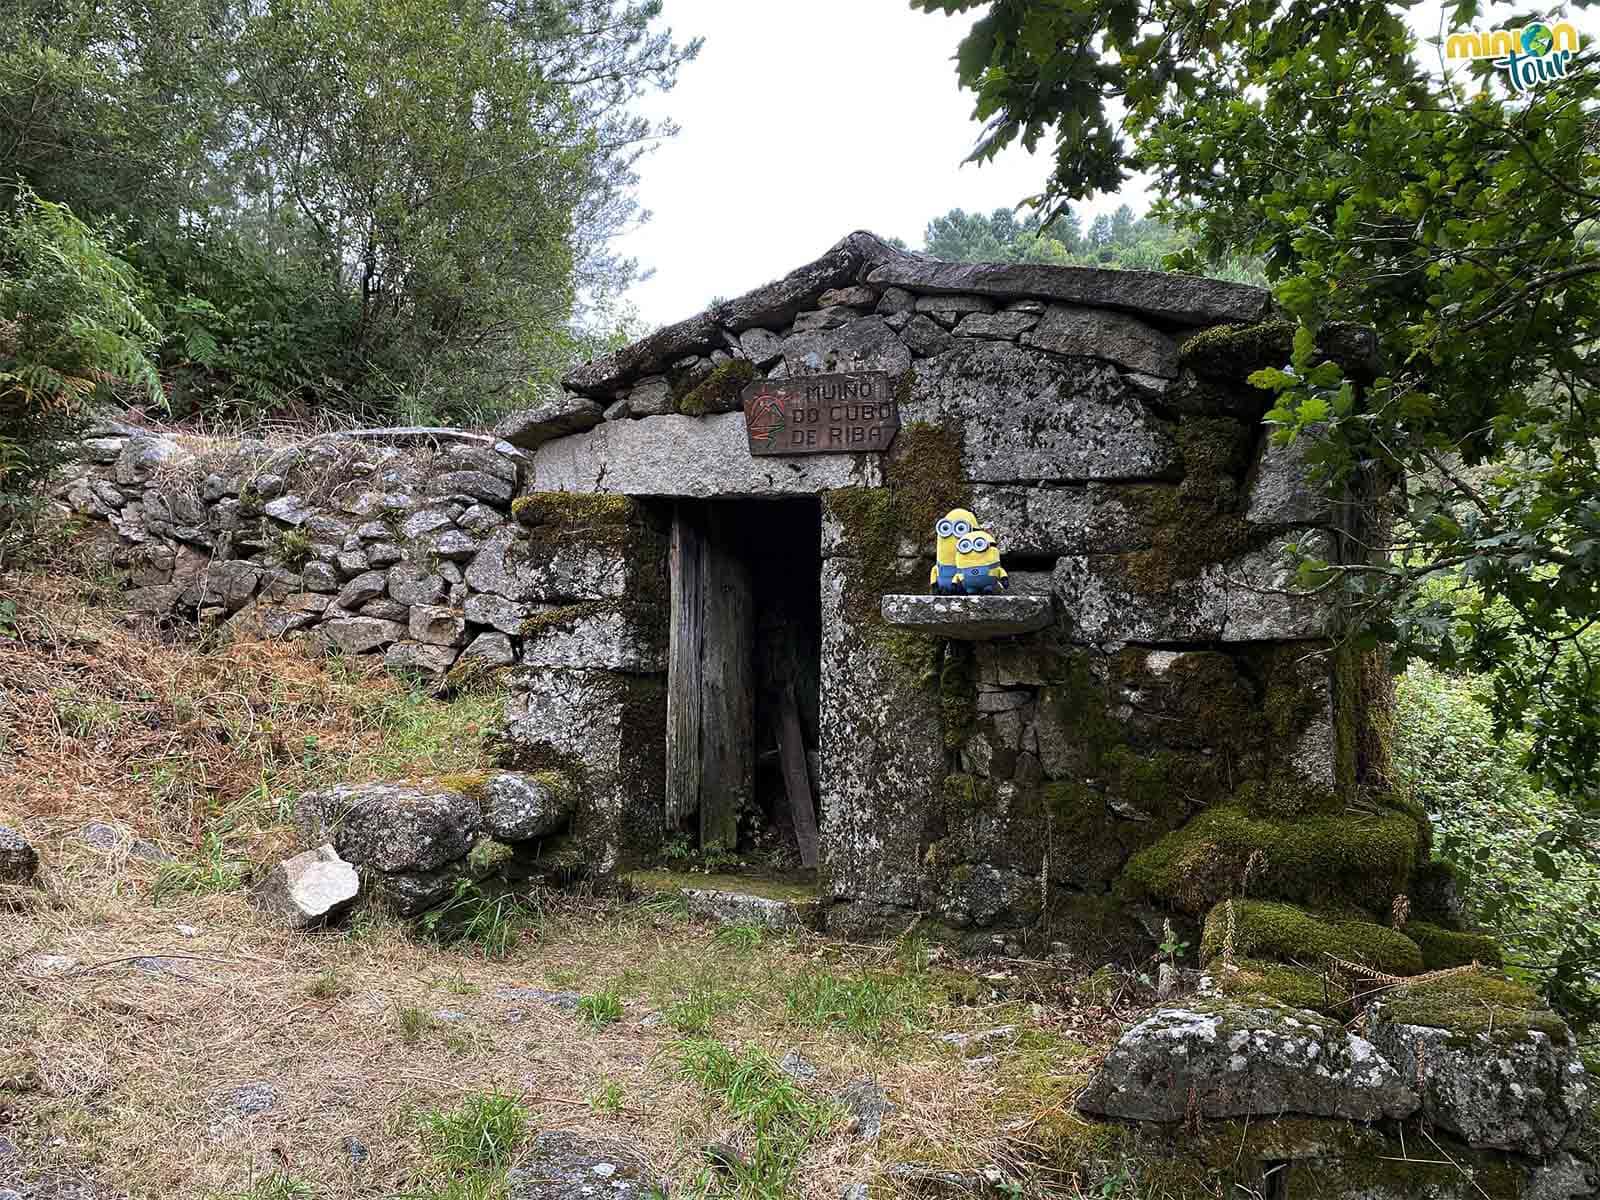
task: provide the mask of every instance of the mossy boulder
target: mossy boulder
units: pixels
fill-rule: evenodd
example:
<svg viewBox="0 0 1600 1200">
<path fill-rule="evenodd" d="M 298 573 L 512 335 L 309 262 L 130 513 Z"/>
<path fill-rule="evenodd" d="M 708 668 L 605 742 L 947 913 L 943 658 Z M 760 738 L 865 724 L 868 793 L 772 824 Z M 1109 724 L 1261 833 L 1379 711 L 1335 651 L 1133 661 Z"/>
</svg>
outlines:
<svg viewBox="0 0 1600 1200">
<path fill-rule="evenodd" d="M 1408 1116 L 1417 1109 L 1418 1099 L 1408 1082 L 1363 1039 L 1347 1032 L 1341 1022 L 1277 1004 L 1219 999 L 1155 1011 L 1125 1032 L 1076 1102 L 1083 1112 L 1124 1119 L 1165 1122 L 1291 1112 L 1367 1121 Z"/>
<path fill-rule="evenodd" d="M 1296 966 L 1261 959 L 1241 958 L 1231 963 L 1217 962 L 1210 971 L 1211 987 L 1221 996 L 1240 999 L 1263 998 L 1295 1008 L 1334 1015 L 1340 1007 L 1339 998 L 1330 987 L 1324 973 Z"/>
<path fill-rule="evenodd" d="M 1201 962 L 1208 964 L 1222 955 L 1297 963 L 1320 971 L 1328 954 L 1390 975 L 1414 975 L 1424 969 L 1423 955 L 1415 942 L 1395 930 L 1367 921 L 1320 917 L 1288 903 L 1241 900 L 1219 903 L 1206 918 L 1201 945 Z"/>
<path fill-rule="evenodd" d="M 1488 970 L 1463 970 L 1446 975 L 1435 976 L 1395 988 L 1383 996 L 1381 1019 L 1407 1025 L 1441 1028 L 1461 1036 L 1517 1037 L 1533 1030 L 1567 1045 L 1573 1039 L 1565 1021 L 1546 1007 L 1530 987 Z"/>
<path fill-rule="evenodd" d="M 1419 1082 L 1424 1118 L 1474 1146 L 1537 1156 L 1548 1154 L 1568 1144 L 1586 1117 L 1592 1088 L 1568 1027 L 1526 988 L 1489 972 L 1469 969 L 1396 988 L 1368 1011 L 1368 1025 L 1374 1046 L 1406 1076 Z"/>
<path fill-rule="evenodd" d="M 1503 967 L 1503 956 L 1499 942 L 1490 934 L 1451 930 L 1428 922 L 1413 920 L 1406 925 L 1405 934 L 1421 948 L 1424 968 L 1432 970 L 1462 966 L 1475 962 L 1488 967 Z"/>
<path fill-rule="evenodd" d="M 1132 858 L 1119 879 L 1119 889 L 1130 898 L 1146 898 L 1197 917 L 1242 887 L 1247 866 L 1251 867 L 1250 891 L 1260 896 L 1328 908 L 1355 903 L 1371 913 L 1388 912 L 1394 896 L 1403 894 L 1417 855 L 1421 831 L 1410 815 L 1394 812 L 1308 814 L 1287 821 L 1254 816 L 1239 806 L 1223 805 L 1208 810 Z"/>
<path fill-rule="evenodd" d="M 530 527 L 546 525 L 621 525 L 640 519 L 639 504 L 629 497 L 575 492 L 534 492 L 519 497 L 511 503 L 512 514 L 520 524 Z"/>
</svg>

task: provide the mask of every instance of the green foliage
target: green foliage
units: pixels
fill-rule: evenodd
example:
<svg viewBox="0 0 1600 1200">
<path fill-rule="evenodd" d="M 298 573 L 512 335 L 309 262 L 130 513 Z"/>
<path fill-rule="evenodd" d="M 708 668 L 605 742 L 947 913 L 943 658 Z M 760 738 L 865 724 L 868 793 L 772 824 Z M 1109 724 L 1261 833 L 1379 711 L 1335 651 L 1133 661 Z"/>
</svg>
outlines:
<svg viewBox="0 0 1600 1200">
<path fill-rule="evenodd" d="M 160 403 L 161 386 L 148 355 L 159 335 L 143 311 L 140 284 L 130 266 L 114 253 L 108 231 L 91 229 L 64 204 L 50 202 L 23 188 L 9 208 L 0 207 L 0 523 L 10 522 L 33 498 L 32 487 L 67 456 L 66 443 L 83 421 L 88 403 L 123 390 Z"/>
<path fill-rule="evenodd" d="M 1239 900 L 1216 905 L 1206 919 L 1201 945 L 1201 961 L 1204 966 L 1220 956 L 1229 944 L 1233 954 L 1245 958 L 1292 962 L 1319 970 L 1325 966 L 1325 954 L 1362 964 L 1388 974 L 1407 975 L 1420 973 L 1425 961 L 1414 940 L 1394 930 L 1366 921 L 1322 917 L 1288 904 L 1263 901 Z"/>
<path fill-rule="evenodd" d="M 459 1169 L 478 1169 L 503 1170 L 526 1136 L 529 1115 L 516 1098 L 502 1093 L 493 1092 L 467 1095 L 453 1110 L 426 1112 L 422 1117 L 424 1147 L 440 1162 Z"/>
<path fill-rule="evenodd" d="M 426 913 L 419 919 L 419 927 L 428 936 L 444 945 L 464 945 L 474 947 L 487 959 L 503 959 L 515 948 L 523 933 L 533 926 L 536 914 L 524 899 L 509 892 L 488 890 L 468 879 L 458 881 L 449 899 Z"/>
<path fill-rule="evenodd" d="M 1453 865 L 1472 918 L 1495 933 L 1512 965 L 1540 974 L 1557 1004 L 1579 1016 L 1600 1013 L 1600 990 L 1595 983 L 1595 964 L 1600 961 L 1600 937 L 1591 918 L 1600 908 L 1600 859 L 1593 836 L 1564 836 L 1573 819 L 1566 804 L 1522 770 L 1520 762 L 1529 734 L 1512 734 L 1502 741 L 1495 738 L 1490 680 L 1442 672 L 1414 663 L 1399 680 L 1393 750 L 1397 778 L 1428 810 L 1435 832 L 1435 851 Z"/>
<path fill-rule="evenodd" d="M 838 1114 L 832 1106 L 810 1099 L 764 1050 L 754 1046 L 737 1052 L 709 1038 L 678 1042 L 672 1047 L 682 1073 L 699 1084 L 748 1135 L 749 1157 L 725 1163 L 726 1175 L 704 1170 L 692 1183 L 696 1194 L 737 1197 L 741 1200 L 779 1200 L 787 1195 L 800 1159 L 810 1144 L 825 1133 Z"/>
<path fill-rule="evenodd" d="M 577 1013 L 588 1025 L 596 1028 L 615 1023 L 621 1020 L 623 1015 L 623 1008 L 618 991 L 615 987 L 585 995 L 578 1000 Z"/>
<path fill-rule="evenodd" d="M 338 411 L 368 420 L 483 422 L 551 384 L 572 359 L 600 350 L 631 319 L 615 303 L 636 267 L 608 250 L 608 241 L 634 219 L 635 163 L 651 141 L 672 129 L 637 116 L 632 101 L 649 89 L 668 89 L 699 43 L 675 44 L 653 0 L 557 0 L 549 4 L 488 6 L 467 0 L 338 0 L 234 7 L 205 0 L 17 0 L 0 21 L 0 180 L 17 179 L 96 218 L 115 217 L 127 231 L 118 247 L 145 277 L 165 330 L 160 362 L 178 413 Z"/>
<path fill-rule="evenodd" d="M 241 863 L 230 857 L 221 833 L 215 830 L 207 830 L 203 837 L 201 858 L 192 862 L 167 863 L 160 868 L 151 889 L 151 899 L 157 903 L 181 894 L 208 895 L 235 890 L 243 884 L 244 876 Z"/>
<path fill-rule="evenodd" d="M 1096 266 L 1123 269 L 1159 270 L 1166 258 L 1180 250 L 1187 242 L 1171 225 L 1152 218 L 1136 218 L 1126 203 L 1111 214 L 1095 217 L 1086 233 L 1080 229 L 1080 220 L 1064 205 L 1047 226 L 1037 212 L 1019 220 L 1013 209 L 997 209 L 987 216 L 957 208 L 929 221 L 924 233 L 924 252 L 944 261 Z M 1208 271 L 1210 275 L 1242 282 L 1261 282 L 1260 269 L 1246 262 L 1228 262 Z"/>
<path fill-rule="evenodd" d="M 1592 484 L 1600 468 L 1600 362 L 1592 328 L 1600 318 L 1599 143 L 1593 134 L 1600 79 L 1585 52 L 1564 75 L 1519 94 L 1486 59 L 1465 67 L 1443 61 L 1440 46 L 1419 44 L 1405 0 L 1272 7 L 1252 0 L 1023 4 L 1000 0 L 912 0 L 925 11 L 983 11 L 958 51 L 958 71 L 987 127 L 973 157 L 984 160 L 1015 141 L 1031 148 L 1053 130 L 1055 169 L 1040 200 L 1047 220 L 1064 201 L 1115 188 L 1133 166 L 1153 174 L 1163 198 L 1154 215 L 1177 223 L 1197 239 L 1172 265 L 1191 270 L 1226 253 L 1258 256 L 1296 330 L 1288 353 L 1253 376 L 1277 397 L 1268 417 L 1284 441 L 1300 438 L 1329 488 L 1367 493 L 1402 482 L 1394 527 L 1366 532 L 1376 553 L 1339 565 L 1329 592 L 1341 599 L 1362 645 L 1391 644 L 1397 666 L 1414 659 L 1493 676 L 1489 702 L 1498 728 L 1527 733 L 1526 762 L 1552 789 L 1587 811 L 1600 811 L 1600 656 L 1575 649 L 1600 613 L 1600 517 Z M 1373 330 L 1376 353 L 1368 364 L 1341 364 L 1318 355 L 1318 333 L 1344 320 Z M 1457 0 L 1439 32 L 1471 26 L 1480 18 L 1480 0 Z M 1469 586 L 1439 590 L 1428 583 L 1455 573 Z"/>
</svg>

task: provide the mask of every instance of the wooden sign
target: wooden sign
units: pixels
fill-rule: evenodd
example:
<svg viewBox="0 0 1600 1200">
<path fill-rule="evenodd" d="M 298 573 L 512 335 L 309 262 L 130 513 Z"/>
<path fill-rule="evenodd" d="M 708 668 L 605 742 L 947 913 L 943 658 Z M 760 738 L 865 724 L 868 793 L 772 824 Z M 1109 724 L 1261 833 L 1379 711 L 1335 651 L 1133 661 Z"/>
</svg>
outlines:
<svg viewBox="0 0 1600 1200">
<path fill-rule="evenodd" d="M 831 453 L 886 451 L 901 426 L 890 375 L 883 371 L 801 376 L 793 379 L 752 381 L 741 392 L 750 451 L 754 456 Z"/>
</svg>

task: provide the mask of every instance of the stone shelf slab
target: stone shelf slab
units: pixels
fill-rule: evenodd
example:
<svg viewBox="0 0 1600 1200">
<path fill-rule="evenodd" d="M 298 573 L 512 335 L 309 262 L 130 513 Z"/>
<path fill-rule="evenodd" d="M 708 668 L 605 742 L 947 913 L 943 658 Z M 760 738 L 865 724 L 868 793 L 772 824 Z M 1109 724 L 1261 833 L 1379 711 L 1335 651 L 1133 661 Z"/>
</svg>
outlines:
<svg viewBox="0 0 1600 1200">
<path fill-rule="evenodd" d="M 980 641 L 1035 632 L 1048 626 L 1053 618 L 1050 597 L 1036 594 L 948 595 L 885 595 L 880 609 L 885 622 L 896 626 L 953 640 Z"/>
</svg>

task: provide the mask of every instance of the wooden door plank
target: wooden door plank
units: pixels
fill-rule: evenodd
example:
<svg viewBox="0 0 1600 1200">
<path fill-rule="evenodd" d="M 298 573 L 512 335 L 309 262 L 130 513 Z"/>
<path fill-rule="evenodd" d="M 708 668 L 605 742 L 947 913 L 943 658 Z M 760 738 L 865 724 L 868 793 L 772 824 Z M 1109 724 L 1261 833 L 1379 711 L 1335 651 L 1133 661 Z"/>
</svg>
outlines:
<svg viewBox="0 0 1600 1200">
<path fill-rule="evenodd" d="M 818 866 L 819 837 L 796 699 L 792 683 L 786 683 L 781 694 L 779 718 L 779 755 L 786 791 L 803 866 L 809 869 Z"/>
<path fill-rule="evenodd" d="M 678 831 L 699 806 L 701 789 L 702 647 L 704 542 L 701 504 L 681 501 L 674 506 L 670 547 L 670 596 L 666 755 L 667 765 L 665 814 L 668 836 Z"/>
<path fill-rule="evenodd" d="M 730 852 L 737 848 L 738 813 L 752 802 L 754 787 L 754 672 L 753 653 L 754 609 L 750 571 L 733 540 L 731 524 L 714 504 L 707 513 L 702 574 L 704 614 L 702 623 L 700 821 L 702 849 L 718 845 Z"/>
</svg>

